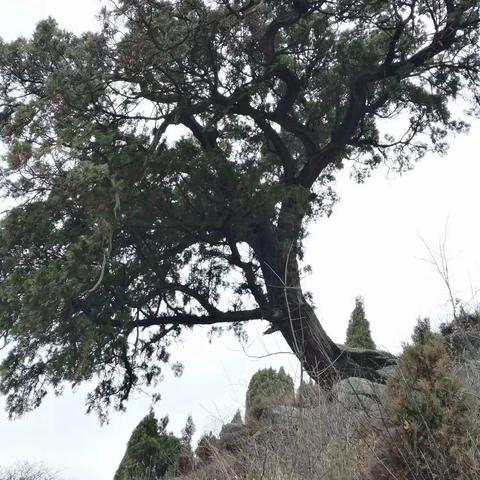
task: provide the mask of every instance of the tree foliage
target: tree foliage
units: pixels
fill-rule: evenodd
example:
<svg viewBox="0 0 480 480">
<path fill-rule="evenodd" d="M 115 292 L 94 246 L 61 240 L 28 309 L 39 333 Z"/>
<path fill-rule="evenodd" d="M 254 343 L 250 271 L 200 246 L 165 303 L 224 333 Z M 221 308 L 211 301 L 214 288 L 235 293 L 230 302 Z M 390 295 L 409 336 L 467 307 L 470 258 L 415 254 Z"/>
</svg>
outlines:
<svg viewBox="0 0 480 480">
<path fill-rule="evenodd" d="M 172 435 L 167 433 L 168 417 L 164 417 L 159 422 L 152 411 L 144 417 L 133 431 L 127 445 L 127 449 L 115 474 L 114 480 L 132 480 L 142 475 L 147 474 L 156 479 L 163 478 L 167 472 L 175 470 L 179 460 L 182 448 L 182 444 L 181 440 Z"/>
<path fill-rule="evenodd" d="M 348 325 L 346 336 L 346 346 L 354 348 L 371 349 L 375 349 L 375 344 L 371 336 L 370 325 L 365 315 L 365 308 L 363 299 L 360 297 L 355 298 L 355 307 L 351 314 L 351 316 Z"/>
<path fill-rule="evenodd" d="M 96 386 L 88 399 L 89 409 L 122 408 L 134 388 L 153 384 L 161 378 L 163 364 L 169 361 L 168 345 L 185 329 L 197 325 L 224 325 L 241 335 L 244 321 L 266 319 L 281 333 L 313 379 L 328 384 L 334 376 L 355 374 L 379 380 L 376 370 L 393 360 L 379 354 L 342 351 L 322 328 L 300 285 L 303 240 L 308 222 L 329 213 L 335 200 L 334 183 L 337 171 L 347 167 L 361 182 L 380 163 L 396 171 L 405 171 L 430 148 L 444 153 L 447 133 L 464 131 L 467 123 L 451 114 L 450 103 L 457 98 L 476 101 L 478 90 L 478 0 L 318 0 L 121 0 L 109 2 L 102 13 L 100 31 L 77 36 L 60 28 L 51 18 L 40 23 L 31 37 L 0 43 L 0 135 L 6 149 L 3 161 L 2 191 L 16 202 L 0 223 L 0 329 L 10 351 L 1 368 L 0 392 L 7 395 L 7 407 L 13 416 L 38 406 L 49 387 L 59 393 L 63 385 L 95 380 Z M 400 130 L 388 127 L 396 117 Z"/>
<path fill-rule="evenodd" d="M 237 410 L 232 418 L 231 422 L 229 423 L 243 424 L 243 422 L 240 410 L 238 408 Z"/>
<path fill-rule="evenodd" d="M 390 452 L 386 460 L 387 467 L 400 479 L 428 479 L 433 478 L 446 479 L 451 478 L 466 479 L 475 478 L 479 475 L 476 447 L 479 432 L 473 432 L 471 418 L 472 413 L 476 416 L 479 412 L 470 412 L 468 400 L 460 382 L 456 376 L 448 352 L 447 347 L 441 335 L 431 332 L 429 320 L 420 320 L 413 335 L 414 344 L 406 347 L 401 357 L 398 370 L 389 382 L 388 397 L 388 407 L 394 423 L 398 427 L 396 435 L 388 441 Z"/>
<path fill-rule="evenodd" d="M 247 390 L 245 408 L 245 424 L 252 424 L 260 419 L 265 408 L 272 407 L 279 405 L 293 405 L 295 400 L 295 391 L 292 377 L 286 373 L 282 366 L 278 371 L 272 368 L 261 369 L 254 374 L 250 380 Z"/>
</svg>

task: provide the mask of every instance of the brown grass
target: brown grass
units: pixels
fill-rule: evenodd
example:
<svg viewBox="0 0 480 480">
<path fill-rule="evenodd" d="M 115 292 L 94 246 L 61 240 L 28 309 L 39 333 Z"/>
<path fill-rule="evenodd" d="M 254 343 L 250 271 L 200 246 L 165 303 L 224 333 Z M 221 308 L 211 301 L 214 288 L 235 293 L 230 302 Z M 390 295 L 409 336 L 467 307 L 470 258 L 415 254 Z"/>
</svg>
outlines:
<svg viewBox="0 0 480 480">
<path fill-rule="evenodd" d="M 452 359 L 452 375 L 457 375 L 468 405 L 467 422 L 462 425 L 462 452 L 454 445 L 436 444 L 436 432 L 432 432 L 428 458 L 411 443 L 411 436 L 405 435 L 402 425 L 397 425 L 391 415 L 390 406 L 379 404 L 369 409 L 354 408 L 337 400 L 327 400 L 325 395 L 319 395 L 317 405 L 301 409 L 292 407 L 290 419 L 281 427 L 266 427 L 248 440 L 239 450 L 234 453 L 216 450 L 212 461 L 207 465 L 200 466 L 182 480 L 322 480 L 451 480 L 452 467 L 448 463 L 454 458 L 457 463 L 455 480 L 480 480 L 480 351 L 469 348 L 468 356 L 457 356 Z"/>
</svg>

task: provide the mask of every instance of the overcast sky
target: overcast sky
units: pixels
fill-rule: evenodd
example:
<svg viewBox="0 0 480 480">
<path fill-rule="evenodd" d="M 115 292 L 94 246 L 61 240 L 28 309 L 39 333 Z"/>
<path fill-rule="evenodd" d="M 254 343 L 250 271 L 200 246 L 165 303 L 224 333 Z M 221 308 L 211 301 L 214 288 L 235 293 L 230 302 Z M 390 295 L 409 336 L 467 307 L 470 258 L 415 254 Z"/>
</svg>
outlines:
<svg viewBox="0 0 480 480">
<path fill-rule="evenodd" d="M 375 343 L 395 353 L 409 337 L 418 316 L 429 316 L 435 326 L 448 318 L 447 292 L 434 268 L 426 260 L 428 253 L 421 238 L 435 250 L 447 227 L 446 243 L 455 294 L 468 301 L 480 284 L 480 263 L 478 253 L 480 238 L 477 210 L 480 203 L 480 164 L 478 160 L 480 123 L 475 121 L 468 135 L 452 138 L 450 153 L 444 157 L 429 155 L 411 172 L 401 177 L 391 175 L 385 170 L 378 171 L 361 186 L 345 177 L 340 178 L 337 190 L 341 198 L 330 218 L 320 220 L 309 231 L 306 260 L 314 271 L 303 283 L 312 291 L 319 316 L 328 333 L 338 342 L 343 342 L 346 326 L 357 295 L 363 295 Z M 39 409 L 19 420 L 9 421 L 4 411 L 0 410 L 0 465 L 6 466 L 22 460 L 39 461 L 61 472 L 65 478 L 76 480 L 105 480 L 113 477 L 132 429 L 149 410 L 149 399 L 139 395 L 130 402 L 126 413 L 112 413 L 109 425 L 101 427 L 95 415 L 85 416 L 84 398 L 88 387 L 58 398 L 49 397 Z M 174 360 L 185 363 L 185 374 L 178 380 L 168 373 L 159 388 L 163 400 L 154 408 L 159 417 L 169 413 L 171 429 L 178 434 L 190 412 L 199 431 L 219 428 L 222 421 L 228 421 L 238 407 L 243 407 L 245 390 L 251 375 L 260 367 L 285 365 L 293 375 L 298 375 L 298 365 L 292 354 L 269 355 L 278 352 L 287 352 L 288 348 L 278 334 L 265 337 L 261 335 L 263 324 L 250 327 L 250 341 L 244 348 L 233 338 L 226 336 L 209 344 L 201 329 L 185 337 L 184 342 L 174 349 Z M 0 0 L 0 36 L 7 40 L 31 33 L 37 21 L 48 16 L 54 16 L 63 27 L 78 32 L 95 27 L 95 15 L 100 4 L 98 0 L 67 1 L 63 0 Z"/>
</svg>

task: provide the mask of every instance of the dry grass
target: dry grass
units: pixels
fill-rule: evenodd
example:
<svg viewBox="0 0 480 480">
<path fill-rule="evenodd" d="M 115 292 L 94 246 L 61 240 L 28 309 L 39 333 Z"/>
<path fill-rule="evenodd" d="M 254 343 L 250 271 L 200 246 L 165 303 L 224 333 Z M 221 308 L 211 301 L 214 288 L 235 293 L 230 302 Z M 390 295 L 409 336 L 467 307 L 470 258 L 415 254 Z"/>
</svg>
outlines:
<svg viewBox="0 0 480 480">
<path fill-rule="evenodd" d="M 443 451 L 439 449 L 436 455 L 430 459 L 416 457 L 416 453 L 399 433 L 399 428 L 393 428 L 384 409 L 380 404 L 377 411 L 363 411 L 350 409 L 336 401 L 330 402 L 323 400 L 315 407 L 305 408 L 299 417 L 298 410 L 292 410 L 292 420 L 284 428 L 274 427 L 266 428 L 253 436 L 235 452 L 215 449 L 212 462 L 197 467 L 191 474 L 180 477 L 184 480 L 381 480 L 452 480 L 445 468 L 446 476 L 439 475 L 439 468 L 442 464 Z M 477 446 L 475 451 L 468 452 L 469 461 L 476 463 L 476 467 L 466 469 L 465 472 L 478 471 L 479 476 L 471 476 L 471 473 L 460 474 L 453 480 L 473 480 L 480 478 L 480 451 Z M 401 469 L 391 463 L 390 454 L 392 445 L 397 448 L 397 452 L 405 461 L 407 468 Z M 478 410 L 472 405 L 472 426 L 464 435 L 472 435 L 479 423 Z M 432 468 L 421 474 L 420 464 L 430 464 Z M 137 480 L 156 480 L 146 475 L 139 475 Z"/>
<path fill-rule="evenodd" d="M 468 420 L 463 426 L 460 450 L 452 437 L 452 443 L 437 444 L 438 432 L 429 432 L 427 424 L 425 434 L 432 440 L 428 447 L 428 458 L 422 450 L 412 445 L 407 426 L 395 424 L 391 416 L 389 405 L 377 404 L 372 408 L 358 409 L 337 400 L 329 401 L 323 395 L 319 396 L 318 404 L 310 408 L 292 409 L 291 419 L 282 427 L 265 428 L 252 437 L 235 453 L 216 450 L 213 460 L 207 465 L 201 466 L 182 480 L 230 480 L 234 479 L 255 480 L 450 480 L 471 480 L 480 479 L 480 371 L 480 350 L 468 347 L 468 355 L 457 355 L 453 361 L 454 370 L 461 382 L 462 392 L 467 400 L 468 410 L 465 415 Z M 470 330 L 469 339 L 474 335 Z M 452 459 L 457 463 L 451 466 Z M 455 477 L 450 473 L 456 471 Z"/>
<path fill-rule="evenodd" d="M 413 444 L 404 425 L 396 424 L 391 415 L 391 406 L 379 403 L 362 409 L 349 402 L 328 399 L 320 393 L 313 406 L 284 408 L 283 414 L 290 412 L 281 425 L 267 426 L 248 438 L 236 451 L 226 451 L 212 445 L 213 455 L 208 464 L 198 463 L 194 471 L 188 475 L 182 476 L 182 480 L 423 480 L 480 480 L 480 392 L 480 337 L 470 329 L 467 333 L 455 331 L 457 339 L 459 335 L 471 340 L 466 349 L 453 356 L 453 369 L 461 383 L 461 391 L 467 400 L 466 422 L 461 437 L 463 450 L 455 451 L 456 445 L 437 445 L 438 432 L 431 432 L 431 442 L 428 446 L 429 458 Z M 456 475 L 452 478 L 452 458 L 457 462 Z M 156 480 L 144 475 L 135 480 Z M 426 435 L 430 434 L 426 426 Z"/>
<path fill-rule="evenodd" d="M 317 406 L 303 409 L 301 413 L 298 408 L 291 408 L 291 417 L 282 428 L 278 426 L 265 428 L 254 435 L 235 453 L 217 450 L 213 462 L 198 469 L 189 476 L 183 478 L 187 480 L 226 480 L 236 479 L 259 480 L 317 480 L 321 479 L 336 480 L 357 480 L 365 478 L 372 452 L 371 446 L 364 442 L 366 430 L 370 430 L 368 418 L 360 412 L 348 411 L 339 402 L 330 402 L 324 399 Z"/>
</svg>

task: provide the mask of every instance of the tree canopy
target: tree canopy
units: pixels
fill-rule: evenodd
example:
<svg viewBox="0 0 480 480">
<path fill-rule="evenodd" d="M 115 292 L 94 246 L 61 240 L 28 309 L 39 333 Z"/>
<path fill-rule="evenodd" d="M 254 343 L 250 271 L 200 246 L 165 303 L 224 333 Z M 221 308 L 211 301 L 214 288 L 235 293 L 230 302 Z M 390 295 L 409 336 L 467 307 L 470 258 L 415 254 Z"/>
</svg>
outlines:
<svg viewBox="0 0 480 480">
<path fill-rule="evenodd" d="M 466 130 L 465 118 L 455 119 L 450 109 L 453 100 L 471 101 L 473 114 L 478 94 L 478 37 L 479 5 L 477 0 L 117 0 L 102 10 L 100 31 L 77 36 L 60 28 L 51 18 L 41 22 L 31 37 L 0 43 L 0 136 L 5 148 L 1 190 L 15 202 L 0 223 L 0 330 L 9 349 L 1 368 L 0 392 L 6 395 L 9 412 L 15 416 L 39 405 L 49 388 L 59 392 L 65 383 L 98 382 L 88 399 L 89 408 L 122 407 L 134 388 L 154 384 L 162 376 L 162 364 L 169 361 L 168 346 L 186 327 L 223 324 L 241 335 L 243 322 L 264 319 L 280 332 L 311 376 L 328 387 L 334 377 L 355 375 L 382 380 L 376 369 L 394 361 L 387 354 L 343 350 L 325 334 L 300 284 L 303 241 L 308 223 L 332 210 L 336 172 L 347 167 L 360 181 L 382 163 L 399 172 L 409 169 L 428 149 L 445 152 L 447 133 Z M 388 128 L 396 117 L 398 129 Z"/>
</svg>

